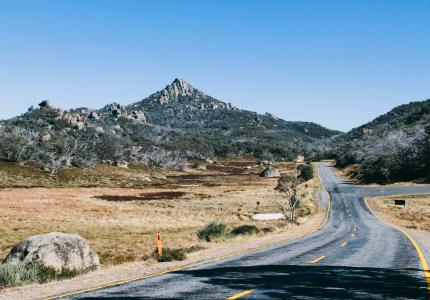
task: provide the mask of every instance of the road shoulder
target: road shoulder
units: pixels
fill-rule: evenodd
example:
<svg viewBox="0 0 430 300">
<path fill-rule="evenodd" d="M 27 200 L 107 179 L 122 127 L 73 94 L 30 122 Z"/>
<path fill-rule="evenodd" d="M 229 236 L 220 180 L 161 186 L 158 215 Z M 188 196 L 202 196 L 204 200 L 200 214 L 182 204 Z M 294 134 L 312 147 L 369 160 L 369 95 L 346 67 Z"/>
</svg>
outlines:
<svg viewBox="0 0 430 300">
<path fill-rule="evenodd" d="M 385 213 L 378 204 L 378 197 L 368 197 L 364 199 L 367 206 L 376 217 L 384 223 L 397 229 L 406 234 L 406 235 L 411 241 L 414 245 L 420 257 L 422 266 L 427 268 L 424 272 L 428 286 L 429 292 L 430 294 L 430 273 L 428 269 L 428 263 L 430 262 L 430 232 L 422 230 L 413 229 L 398 225 L 398 222 L 391 216 Z"/>
</svg>

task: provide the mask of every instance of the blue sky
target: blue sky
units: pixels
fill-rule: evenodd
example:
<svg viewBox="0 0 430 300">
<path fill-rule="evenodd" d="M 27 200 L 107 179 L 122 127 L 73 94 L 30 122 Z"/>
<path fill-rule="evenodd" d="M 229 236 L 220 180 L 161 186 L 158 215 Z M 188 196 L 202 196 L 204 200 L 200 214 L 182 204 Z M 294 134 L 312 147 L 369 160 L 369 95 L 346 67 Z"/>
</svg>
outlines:
<svg viewBox="0 0 430 300">
<path fill-rule="evenodd" d="M 148 1 L 40 0 L 34 1 L 0 0 L 0 118 L 7 118 L 19 114 L 44 99 L 49 99 L 53 104 L 66 108 L 83 106 L 97 108 L 114 101 L 127 104 L 140 100 L 168 84 L 176 77 L 181 77 L 208 94 L 242 108 L 259 112 L 271 112 L 287 120 L 314 121 L 332 129 L 346 130 L 360 125 L 400 104 L 430 98 L 430 1 L 382 1 L 350 0 L 334 1 L 268 1 L 220 1 Z"/>
</svg>

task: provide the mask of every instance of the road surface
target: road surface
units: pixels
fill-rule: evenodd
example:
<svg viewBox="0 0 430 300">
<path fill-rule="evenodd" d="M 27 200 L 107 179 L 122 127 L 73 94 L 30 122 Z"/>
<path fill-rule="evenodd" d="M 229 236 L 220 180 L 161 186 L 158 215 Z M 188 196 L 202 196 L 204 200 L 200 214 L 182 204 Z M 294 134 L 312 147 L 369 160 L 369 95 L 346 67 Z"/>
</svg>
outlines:
<svg viewBox="0 0 430 300">
<path fill-rule="evenodd" d="M 319 169 L 320 175 L 325 187 L 331 196 L 331 207 L 327 223 L 320 230 L 300 239 L 247 254 L 159 276 L 69 297 L 69 299 L 129 298 L 134 299 L 223 299 L 237 295 L 241 299 L 429 299 L 428 291 L 418 255 L 412 244 L 404 234 L 378 221 L 368 210 L 364 202 L 364 197 L 399 194 L 430 193 L 430 186 L 410 187 L 361 187 L 342 181 L 327 164 L 320 164 Z M 323 206 L 329 202 L 323 197 Z"/>
</svg>

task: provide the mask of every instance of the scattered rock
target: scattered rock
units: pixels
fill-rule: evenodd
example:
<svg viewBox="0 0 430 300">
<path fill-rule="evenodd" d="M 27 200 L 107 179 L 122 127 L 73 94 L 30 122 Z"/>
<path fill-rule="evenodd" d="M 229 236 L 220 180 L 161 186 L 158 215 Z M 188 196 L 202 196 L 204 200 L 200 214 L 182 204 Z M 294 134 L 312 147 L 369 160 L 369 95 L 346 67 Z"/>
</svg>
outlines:
<svg viewBox="0 0 430 300">
<path fill-rule="evenodd" d="M 167 178 L 166 176 L 162 174 L 156 173 L 157 174 L 153 174 L 152 177 L 157 179 L 166 180 Z"/>
<path fill-rule="evenodd" d="M 151 182 L 151 179 L 149 175 L 137 175 L 133 177 L 136 177 L 134 178 L 144 181 Z"/>
<path fill-rule="evenodd" d="M 82 121 L 77 121 L 74 126 L 73 128 L 76 130 L 82 130 L 84 127 L 84 122 Z"/>
<path fill-rule="evenodd" d="M 139 121 L 145 123 L 146 123 L 146 118 L 144 112 L 140 111 L 132 111 L 132 117 L 134 120 Z"/>
<path fill-rule="evenodd" d="M 103 134 L 104 132 L 104 128 L 100 126 L 99 126 L 95 128 L 95 131 L 98 133 Z"/>
<path fill-rule="evenodd" d="M 128 168 L 128 162 L 121 160 L 122 161 L 118 161 L 114 164 L 118 167 L 121 168 Z"/>
<path fill-rule="evenodd" d="M 271 167 L 268 167 L 260 174 L 260 178 L 261 177 L 271 178 L 280 177 L 280 175 L 279 171 L 275 168 Z"/>
<path fill-rule="evenodd" d="M 79 235 L 54 232 L 48 234 L 31 236 L 16 244 L 4 260 L 3 263 L 30 263 L 35 262 L 46 266 L 55 268 L 57 270 L 66 269 L 80 271 L 99 268 L 100 264 L 99 259 L 95 251 L 91 249 L 89 243 Z"/>
<path fill-rule="evenodd" d="M 45 143 L 50 141 L 51 139 L 51 135 L 48 133 L 43 134 L 40 138 L 40 141 Z"/>
<path fill-rule="evenodd" d="M 200 164 L 196 166 L 196 169 L 201 170 L 206 170 L 207 169 L 206 165 L 202 164 Z"/>
<path fill-rule="evenodd" d="M 93 112 L 90 113 L 89 116 L 90 119 L 97 120 L 99 119 L 99 117 L 97 113 L 93 111 Z"/>
<path fill-rule="evenodd" d="M 41 108 L 49 108 L 50 106 L 50 104 L 48 100 L 44 100 L 38 104 Z"/>
</svg>

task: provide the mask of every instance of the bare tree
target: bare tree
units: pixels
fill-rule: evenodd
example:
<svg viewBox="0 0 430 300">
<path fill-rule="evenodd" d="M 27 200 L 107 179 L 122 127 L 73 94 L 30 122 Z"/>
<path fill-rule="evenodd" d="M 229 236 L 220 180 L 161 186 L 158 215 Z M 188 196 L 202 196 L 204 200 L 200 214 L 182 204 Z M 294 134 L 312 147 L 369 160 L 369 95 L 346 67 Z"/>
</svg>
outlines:
<svg viewBox="0 0 430 300">
<path fill-rule="evenodd" d="M 296 222 L 296 211 L 300 203 L 299 195 L 298 197 L 297 192 L 297 188 L 301 181 L 297 178 L 292 176 L 283 176 L 278 180 L 278 184 L 275 190 L 277 190 L 280 194 L 279 198 L 274 201 L 275 206 L 280 212 L 284 214 L 288 221 L 292 223 Z"/>
<path fill-rule="evenodd" d="M 139 146 L 133 146 L 131 150 L 130 156 L 132 161 L 148 166 L 153 167 L 161 167 L 171 169 L 184 169 L 186 165 L 186 160 L 183 155 L 179 152 L 175 151 L 169 151 L 163 148 L 154 147 L 148 150 L 143 148 Z"/>
<path fill-rule="evenodd" d="M 34 156 L 37 151 L 37 145 L 39 138 L 38 134 L 34 131 L 19 127 L 9 127 L 7 128 L 3 128 L 0 132 L 0 153 L 7 158 L 16 162 L 23 165 L 33 160 Z"/>
</svg>

